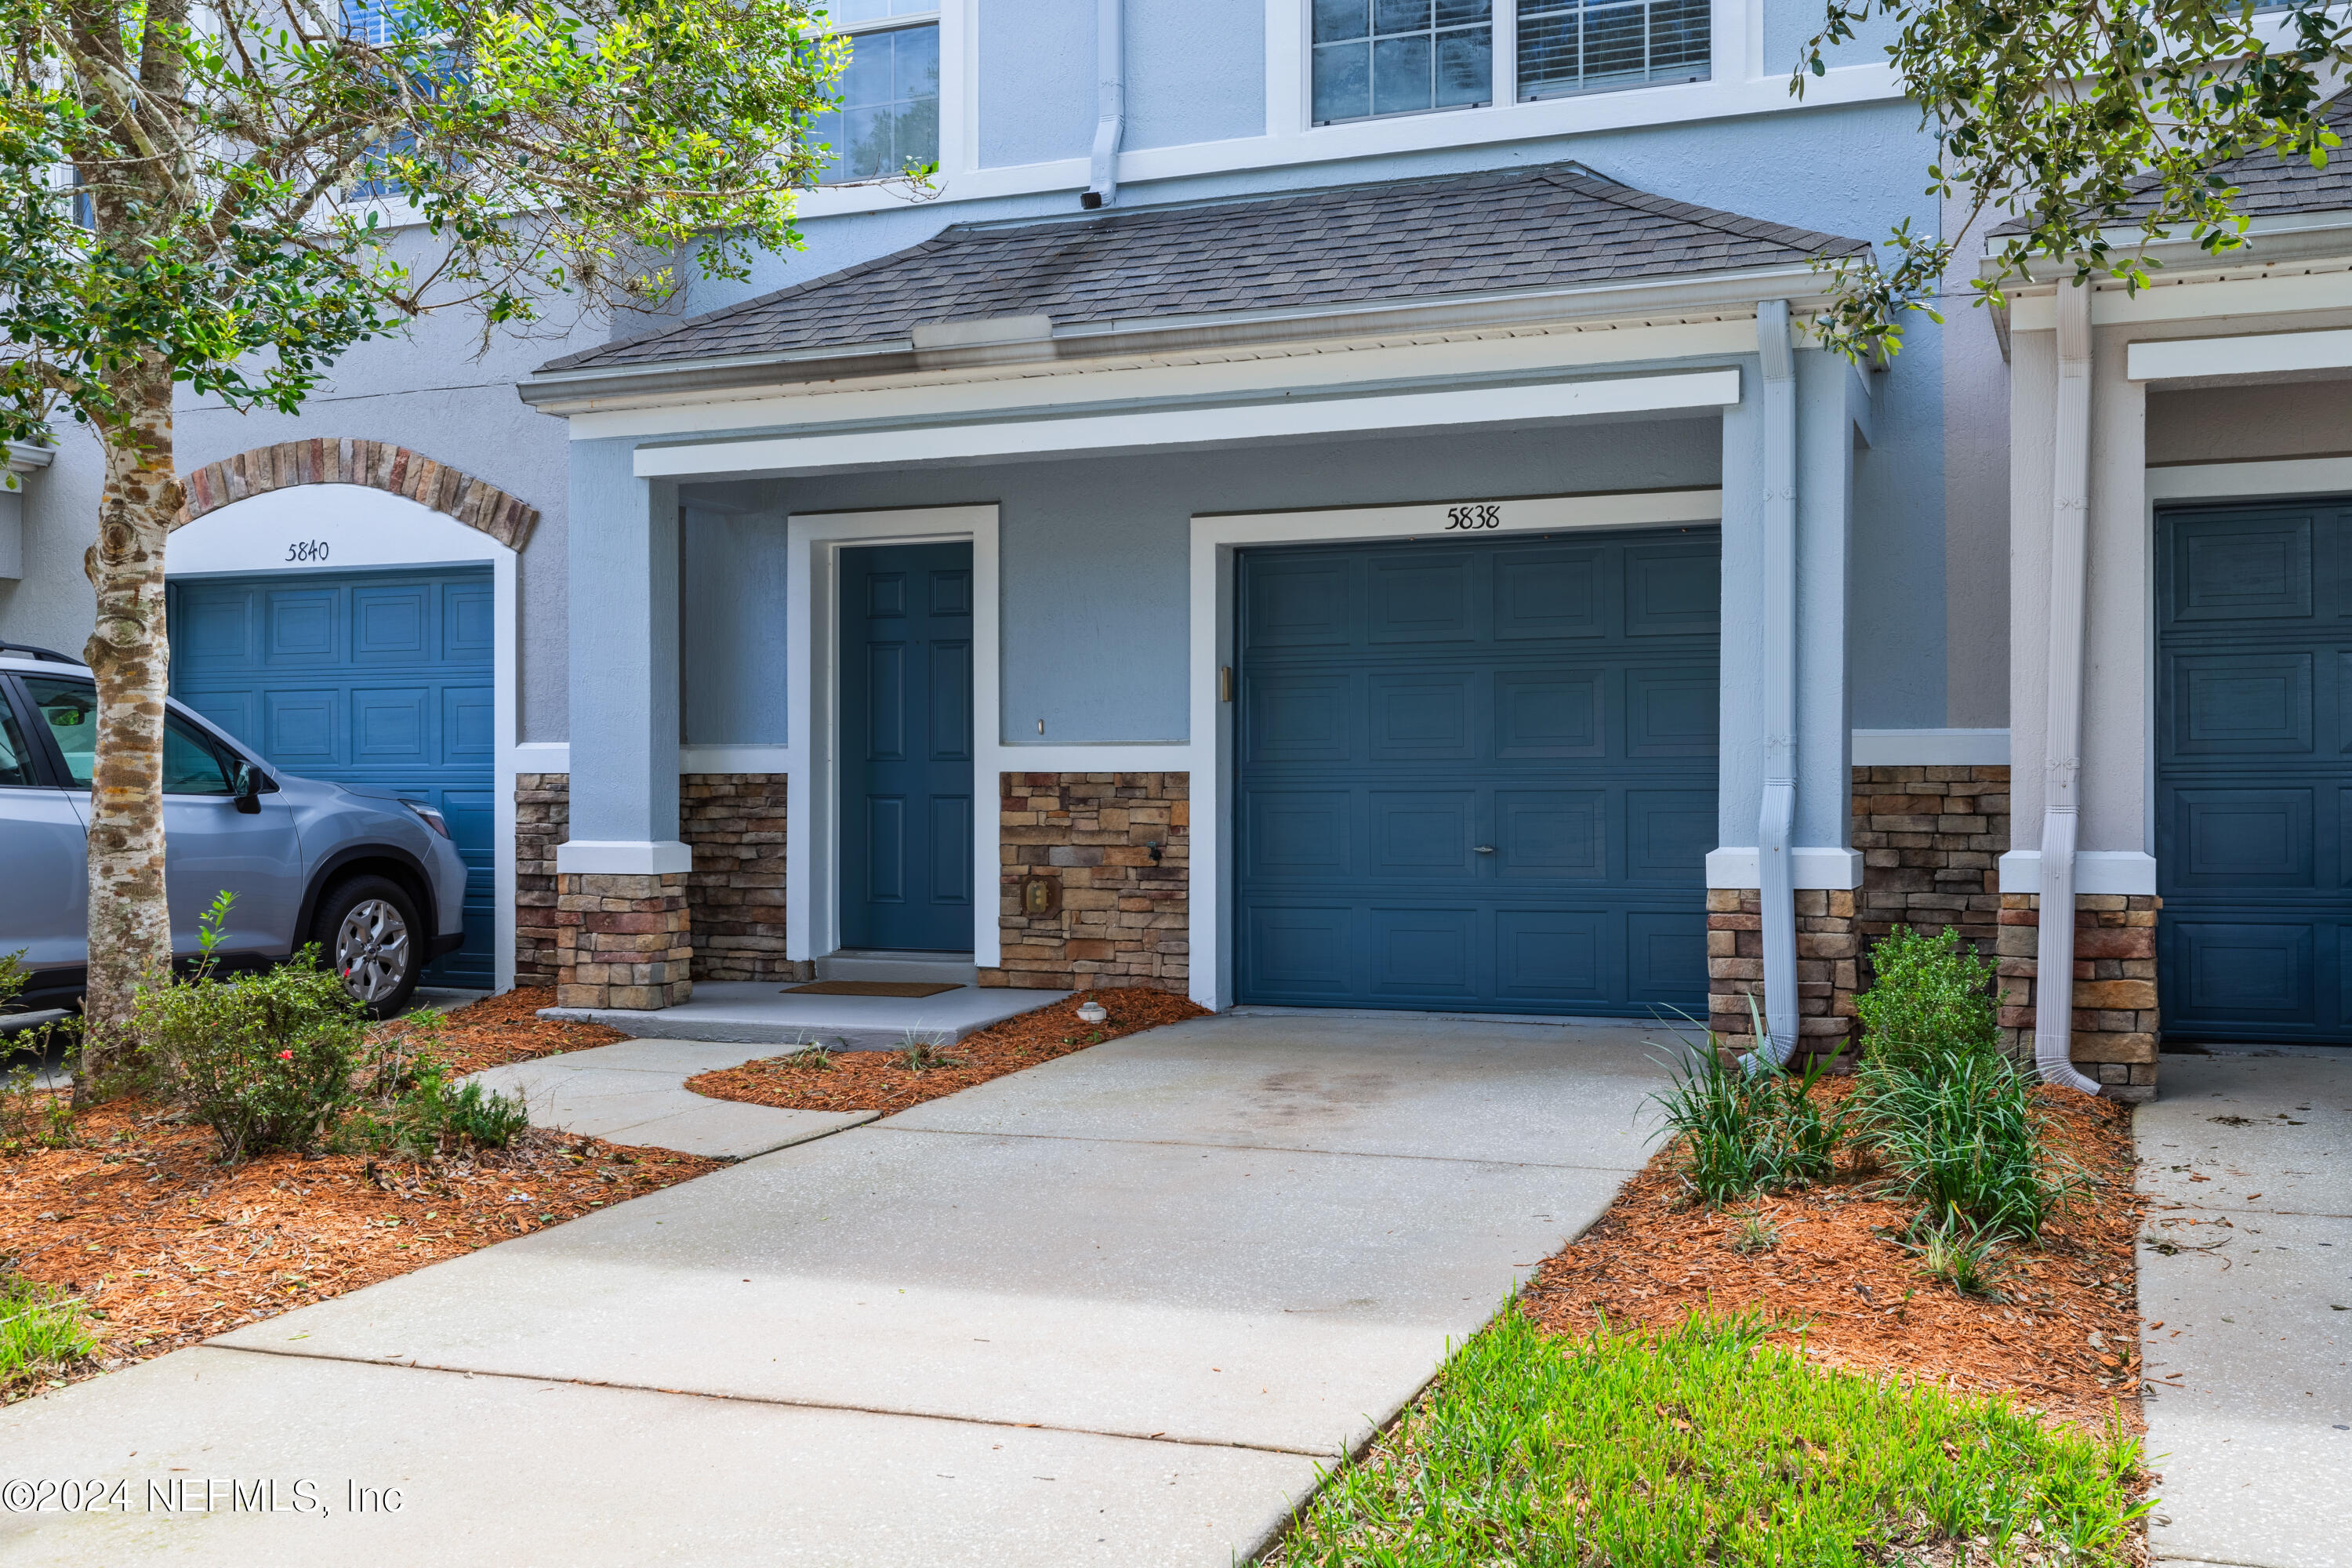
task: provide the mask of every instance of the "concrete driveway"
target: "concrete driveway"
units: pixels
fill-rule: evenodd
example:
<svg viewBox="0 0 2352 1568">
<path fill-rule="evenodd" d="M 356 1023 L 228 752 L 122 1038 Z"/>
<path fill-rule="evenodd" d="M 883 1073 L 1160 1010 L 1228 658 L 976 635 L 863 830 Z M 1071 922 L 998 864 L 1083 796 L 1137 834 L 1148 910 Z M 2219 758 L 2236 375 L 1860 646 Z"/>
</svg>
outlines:
<svg viewBox="0 0 2352 1568">
<path fill-rule="evenodd" d="M 1538 1262 L 1592 1220 L 1646 1154 L 1646 1104 L 1663 1076 L 1649 1030 L 1308 1015 L 1224 1016 L 1124 1038 L 882 1121 L 854 1128 L 0 1412 L 0 1476 L 126 1481 L 120 1506 L 83 1514 L 0 1511 L 0 1553 L 13 1563 L 436 1563 L 932 1564 L 1226 1564 L 1259 1547 L 1333 1458 L 1369 1436 Z"/>
<path fill-rule="evenodd" d="M 2139 1250 L 2149 1454 L 2162 1479 L 2149 1539 L 2157 1563 L 2178 1568 L 2352 1568 L 2352 1051 L 2166 1057 L 2161 1098 L 2136 1113 L 2136 1137 L 2151 1210 Z"/>
</svg>

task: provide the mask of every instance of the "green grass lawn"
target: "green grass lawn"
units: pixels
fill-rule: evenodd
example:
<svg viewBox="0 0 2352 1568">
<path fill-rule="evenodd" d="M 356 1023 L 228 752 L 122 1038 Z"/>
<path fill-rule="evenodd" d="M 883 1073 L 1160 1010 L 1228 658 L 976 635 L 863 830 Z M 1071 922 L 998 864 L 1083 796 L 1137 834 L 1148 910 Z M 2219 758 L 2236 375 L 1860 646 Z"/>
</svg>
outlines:
<svg viewBox="0 0 2352 1568">
<path fill-rule="evenodd" d="M 82 1306 L 59 1289 L 29 1280 L 9 1269 L 0 1268 L 0 1392 L 12 1393 L 92 1352 L 97 1342 L 87 1327 Z"/>
<path fill-rule="evenodd" d="M 1607 1334 L 1580 1343 L 1546 1336 L 1514 1309 L 1457 1352 L 1423 1397 L 1364 1459 L 1339 1468 L 1271 1560 L 1284 1568 L 1601 1568 L 1751 1564 L 1804 1568 L 1906 1563 L 2127 1563 L 2145 1503 L 2137 1497 L 2137 1441 L 2053 1430 L 2005 1404 L 1822 1370 L 1760 1339 L 1762 1324 L 1696 1320 L 1664 1336 Z"/>
</svg>

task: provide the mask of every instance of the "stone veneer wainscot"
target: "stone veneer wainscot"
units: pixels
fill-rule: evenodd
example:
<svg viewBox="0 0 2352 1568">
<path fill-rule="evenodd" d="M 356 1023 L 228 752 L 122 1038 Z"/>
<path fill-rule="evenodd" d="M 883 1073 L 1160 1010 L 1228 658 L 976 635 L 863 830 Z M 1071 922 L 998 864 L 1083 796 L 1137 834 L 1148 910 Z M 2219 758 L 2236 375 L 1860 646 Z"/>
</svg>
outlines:
<svg viewBox="0 0 2352 1568">
<path fill-rule="evenodd" d="M 1189 773 L 1008 773 L 1001 775 L 1001 967 L 981 971 L 982 985 L 1074 989 L 1138 985 L 1185 994 L 1189 976 Z M 1060 882 L 1060 910 L 1034 918 L 1023 912 L 1021 883 L 1034 875 Z"/>
</svg>

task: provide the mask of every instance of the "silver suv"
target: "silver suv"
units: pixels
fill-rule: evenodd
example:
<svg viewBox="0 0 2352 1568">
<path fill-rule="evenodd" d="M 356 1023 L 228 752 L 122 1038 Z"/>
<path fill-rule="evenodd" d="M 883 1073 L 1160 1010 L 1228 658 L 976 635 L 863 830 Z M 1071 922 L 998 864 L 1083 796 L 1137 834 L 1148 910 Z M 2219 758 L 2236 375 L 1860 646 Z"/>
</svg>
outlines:
<svg viewBox="0 0 2352 1568">
<path fill-rule="evenodd" d="M 427 963 L 460 946 L 466 868 L 438 812 L 398 796 L 286 774 L 174 700 L 167 705 L 163 757 L 167 890 L 175 957 L 192 960 L 199 952 L 197 919 L 222 890 L 235 894 L 219 952 L 224 967 L 265 967 L 314 941 L 355 998 L 382 1018 L 405 1006 Z M 22 950 L 30 976 L 20 1007 L 70 1005 L 84 987 L 87 955 L 87 809 L 94 763 L 96 698 L 92 679 L 79 663 L 47 651 L 0 644 L 0 954 Z"/>
</svg>

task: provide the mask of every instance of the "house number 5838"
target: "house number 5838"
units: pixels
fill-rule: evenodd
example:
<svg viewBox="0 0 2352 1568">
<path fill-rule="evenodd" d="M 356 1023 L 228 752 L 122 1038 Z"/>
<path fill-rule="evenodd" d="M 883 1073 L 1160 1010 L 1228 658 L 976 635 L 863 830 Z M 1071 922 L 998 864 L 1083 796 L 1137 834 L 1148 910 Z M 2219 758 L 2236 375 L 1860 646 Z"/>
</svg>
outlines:
<svg viewBox="0 0 2352 1568">
<path fill-rule="evenodd" d="M 328 542 L 321 540 L 309 540 L 289 542 L 285 558 L 286 563 L 323 563 L 329 559 L 330 548 Z"/>
<path fill-rule="evenodd" d="M 1445 529 L 1465 531 L 1490 530 L 1497 528 L 1501 521 L 1500 504 L 1486 503 L 1449 507 Z"/>
</svg>

